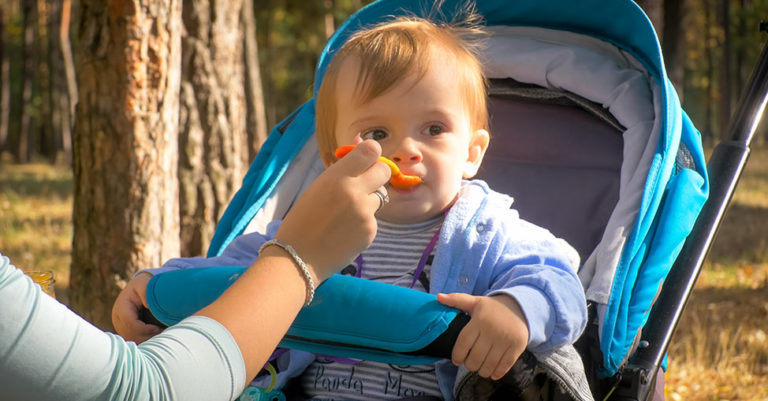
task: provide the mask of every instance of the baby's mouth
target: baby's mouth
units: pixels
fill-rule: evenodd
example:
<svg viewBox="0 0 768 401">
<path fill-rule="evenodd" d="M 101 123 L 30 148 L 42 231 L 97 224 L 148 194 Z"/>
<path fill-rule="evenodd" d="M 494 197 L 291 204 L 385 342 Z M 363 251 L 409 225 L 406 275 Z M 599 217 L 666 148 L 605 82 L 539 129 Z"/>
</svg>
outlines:
<svg viewBox="0 0 768 401">
<path fill-rule="evenodd" d="M 402 173 L 397 175 L 393 175 L 390 179 L 390 184 L 396 189 L 410 192 L 418 186 L 423 182 L 419 176 L 413 175 L 409 175 Z"/>
</svg>

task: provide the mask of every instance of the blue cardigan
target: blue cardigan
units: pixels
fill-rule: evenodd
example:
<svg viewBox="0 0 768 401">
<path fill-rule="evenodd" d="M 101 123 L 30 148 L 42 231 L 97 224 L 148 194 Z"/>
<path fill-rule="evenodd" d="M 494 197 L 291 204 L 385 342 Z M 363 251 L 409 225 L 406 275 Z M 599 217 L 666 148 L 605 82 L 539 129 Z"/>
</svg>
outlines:
<svg viewBox="0 0 768 401">
<path fill-rule="evenodd" d="M 465 181 L 458 198 L 445 218 L 435 253 L 430 280 L 430 293 L 460 292 L 476 295 L 508 294 L 516 299 L 526 317 L 530 333 L 528 347 L 532 352 L 543 352 L 559 346 L 572 344 L 579 336 L 586 325 L 587 315 L 584 291 L 576 274 L 579 264 L 578 253 L 563 240 L 556 238 L 548 231 L 519 218 L 517 211 L 511 208 L 513 198 L 493 191 L 482 180 Z M 177 269 L 229 265 L 250 265 L 256 258 L 260 245 L 275 235 L 280 222 L 274 222 L 268 227 L 266 235 L 255 233 L 241 235 L 234 240 L 220 256 L 211 258 L 181 258 L 169 260 L 162 268 L 147 270 L 154 274 Z M 288 379 L 300 375 L 314 359 L 314 355 L 298 351 L 292 351 L 283 355 L 278 361 L 279 369 L 278 386 L 282 386 Z M 445 399 L 452 400 L 453 388 L 458 370 L 449 360 L 437 362 L 436 369 L 439 383 Z"/>
</svg>

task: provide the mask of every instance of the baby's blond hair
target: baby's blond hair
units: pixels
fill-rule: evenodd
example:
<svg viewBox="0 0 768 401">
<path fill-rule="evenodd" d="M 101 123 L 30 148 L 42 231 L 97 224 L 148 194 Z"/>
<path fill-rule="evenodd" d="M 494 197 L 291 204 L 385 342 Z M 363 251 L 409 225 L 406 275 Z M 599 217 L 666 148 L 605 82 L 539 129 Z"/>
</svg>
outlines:
<svg viewBox="0 0 768 401">
<path fill-rule="evenodd" d="M 488 129 L 488 114 L 486 106 L 486 81 L 479 58 L 480 39 L 485 34 L 479 27 L 477 14 L 473 14 L 461 23 L 435 23 L 423 18 L 413 17 L 400 17 L 354 34 L 338 51 L 331 62 L 324 77 L 316 98 L 316 135 L 319 149 L 323 162 L 328 165 L 335 161 L 334 151 L 340 144 L 336 143 L 335 128 L 337 113 L 336 90 L 340 67 L 345 60 L 355 56 L 360 62 L 356 87 L 358 101 L 364 104 L 379 96 L 412 74 L 419 80 L 426 74 L 432 57 L 439 55 L 447 63 L 455 63 L 458 74 L 457 82 L 462 88 L 472 129 Z M 436 48 L 443 52 L 436 53 Z"/>
</svg>

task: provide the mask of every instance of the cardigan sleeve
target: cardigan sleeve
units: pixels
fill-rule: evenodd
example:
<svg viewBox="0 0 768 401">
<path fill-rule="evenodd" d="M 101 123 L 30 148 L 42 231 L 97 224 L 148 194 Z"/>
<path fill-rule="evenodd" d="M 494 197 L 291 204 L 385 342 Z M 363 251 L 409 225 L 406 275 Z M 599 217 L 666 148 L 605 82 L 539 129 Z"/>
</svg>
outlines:
<svg viewBox="0 0 768 401">
<path fill-rule="evenodd" d="M 521 222 L 517 228 L 525 232 L 524 241 L 519 234 L 515 240 L 507 240 L 487 295 L 505 294 L 513 297 L 521 307 L 529 326 L 529 338 L 528 349 L 535 352 L 548 350 L 558 346 L 569 345 L 576 341 L 585 328 L 587 319 L 586 301 L 583 288 L 576 274 L 578 267 L 578 255 L 574 249 L 564 241 L 553 236 L 547 231 L 526 222 Z"/>
<path fill-rule="evenodd" d="M 211 257 L 195 257 L 175 258 L 167 260 L 161 267 L 141 270 L 136 273 L 146 272 L 155 275 L 170 271 L 191 268 L 231 266 L 249 266 L 258 258 L 258 251 L 263 243 L 274 237 L 281 222 L 277 220 L 268 225 L 266 234 L 256 233 L 243 234 L 236 237 L 224 250 L 220 255 Z"/>
</svg>

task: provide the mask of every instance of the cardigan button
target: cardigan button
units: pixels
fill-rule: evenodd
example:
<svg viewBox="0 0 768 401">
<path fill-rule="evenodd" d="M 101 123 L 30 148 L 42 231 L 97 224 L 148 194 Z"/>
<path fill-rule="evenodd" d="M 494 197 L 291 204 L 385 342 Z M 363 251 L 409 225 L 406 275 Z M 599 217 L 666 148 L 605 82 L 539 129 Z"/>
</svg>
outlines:
<svg viewBox="0 0 768 401">
<path fill-rule="evenodd" d="M 469 279 L 465 274 L 461 274 L 460 276 L 459 274 L 458 281 L 457 279 L 459 285 L 464 286 L 468 284 L 469 280 Z"/>
<path fill-rule="evenodd" d="M 483 223 L 478 223 L 476 227 L 476 231 L 481 234 L 485 232 L 486 230 L 486 225 Z"/>
</svg>

